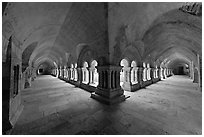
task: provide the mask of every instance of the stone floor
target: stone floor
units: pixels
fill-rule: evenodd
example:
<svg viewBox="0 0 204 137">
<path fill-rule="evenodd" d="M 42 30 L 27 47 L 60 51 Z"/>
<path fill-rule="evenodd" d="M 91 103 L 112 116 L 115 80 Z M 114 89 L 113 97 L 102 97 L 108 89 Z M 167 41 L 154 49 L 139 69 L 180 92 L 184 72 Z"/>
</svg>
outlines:
<svg viewBox="0 0 204 137">
<path fill-rule="evenodd" d="M 32 83 L 32 87 L 21 92 L 24 109 L 15 126 L 11 134 L 83 134 L 110 134 L 114 135 L 123 134 L 148 134 L 202 134 L 202 94 L 197 88 L 197 84 L 193 84 L 191 80 L 183 76 L 173 76 L 165 80 L 149 86 L 136 92 L 125 92 L 126 95 L 130 95 L 130 98 L 123 102 L 112 106 L 104 105 L 95 100 L 90 97 L 90 93 L 86 91 L 73 86 L 52 76 L 40 76 Z"/>
</svg>

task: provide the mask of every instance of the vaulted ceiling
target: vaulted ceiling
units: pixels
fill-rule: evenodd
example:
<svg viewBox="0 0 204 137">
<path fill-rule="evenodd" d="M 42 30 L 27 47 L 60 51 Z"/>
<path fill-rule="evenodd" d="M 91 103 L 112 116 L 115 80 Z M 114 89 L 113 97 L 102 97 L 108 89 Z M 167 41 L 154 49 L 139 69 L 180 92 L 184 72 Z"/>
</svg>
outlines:
<svg viewBox="0 0 204 137">
<path fill-rule="evenodd" d="M 4 11 L 2 22 L 3 26 L 3 36 L 7 39 L 13 34 L 23 53 L 24 63 L 34 64 L 38 65 L 43 62 L 54 62 L 57 64 L 62 64 L 63 62 L 67 62 L 67 55 L 72 56 L 73 60 L 76 62 L 79 55 L 78 51 L 76 52 L 78 45 L 83 44 L 88 44 L 90 45 L 100 37 L 104 39 L 104 35 L 108 30 L 109 38 L 109 52 L 111 53 L 115 44 L 116 46 L 115 40 L 118 34 L 118 30 L 121 25 L 125 25 L 126 29 L 125 33 L 130 44 L 137 43 L 137 41 L 141 41 L 145 44 L 142 46 L 137 46 L 139 52 L 144 59 L 149 57 L 155 62 L 163 63 L 164 64 L 170 60 L 172 61 L 176 60 L 176 56 L 179 60 L 190 61 L 196 61 L 196 55 L 198 54 L 202 56 L 201 52 L 202 44 L 202 16 L 197 16 L 186 13 L 178 9 L 185 3 L 108 3 L 108 9 L 105 9 L 104 3 L 61 3 L 63 2 L 55 3 L 15 3 L 8 3 Z M 97 45 L 92 45 L 98 49 Z M 107 47 L 105 43 L 103 47 Z"/>
</svg>

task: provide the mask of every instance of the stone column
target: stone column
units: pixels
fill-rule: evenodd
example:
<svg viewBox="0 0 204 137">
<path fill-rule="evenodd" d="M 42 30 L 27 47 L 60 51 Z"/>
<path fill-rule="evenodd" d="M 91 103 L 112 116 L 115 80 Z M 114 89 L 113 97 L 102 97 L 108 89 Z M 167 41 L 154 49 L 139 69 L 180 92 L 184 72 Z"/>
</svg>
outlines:
<svg viewBox="0 0 204 137">
<path fill-rule="evenodd" d="M 82 82 L 82 68 L 77 68 L 77 86 L 80 86 Z"/>
<path fill-rule="evenodd" d="M 71 72 L 70 68 L 67 68 L 68 76 L 67 80 L 69 81 L 71 78 Z"/>
<path fill-rule="evenodd" d="M 87 82 L 88 86 L 91 82 L 91 78 L 92 74 L 90 67 L 88 70 L 87 68 L 88 72 L 88 75 L 89 73 L 88 78 L 88 84 Z"/>
<path fill-rule="evenodd" d="M 77 68 L 74 68 L 74 81 L 77 81 L 78 77 L 77 70 Z"/>
<path fill-rule="evenodd" d="M 95 68 L 89 68 L 89 84 L 94 84 L 94 72 Z"/>
<path fill-rule="evenodd" d="M 125 77 L 124 75 L 123 89 L 126 91 L 131 91 L 131 85 L 132 87 L 131 78 L 131 72 L 132 68 L 128 67 L 124 67 L 123 69 L 124 73 Z"/>
<path fill-rule="evenodd" d="M 143 78 L 142 79 L 144 82 L 147 81 L 147 68 L 143 68 Z M 145 76 L 145 77 L 144 78 L 144 76 Z"/>
<path fill-rule="evenodd" d="M 194 79 L 194 66 L 193 61 L 191 61 L 190 68 L 190 78 L 193 79 Z"/>
<path fill-rule="evenodd" d="M 94 94 L 93 92 L 91 95 L 92 99 L 93 98 L 107 104 L 111 104 L 118 103 L 125 100 L 125 97 L 123 89 L 120 86 L 120 71 L 122 68 L 123 67 L 115 66 L 97 66 L 97 68 L 99 75 L 99 83 Z"/>
<path fill-rule="evenodd" d="M 152 81 L 154 78 L 155 72 L 155 68 L 151 68 L 150 73 L 150 77 Z"/>
<path fill-rule="evenodd" d="M 59 72 L 59 76 L 61 79 L 62 74 L 61 67 L 60 65 Z"/>
<path fill-rule="evenodd" d="M 143 83 L 143 70 L 144 68 L 143 67 L 139 67 L 138 70 L 138 82 L 141 86 Z"/>
<path fill-rule="evenodd" d="M 160 68 L 159 71 L 159 78 L 162 79 L 163 79 L 163 68 Z"/>
<path fill-rule="evenodd" d="M 166 72 L 166 68 L 164 68 L 163 72 L 163 76 L 165 80 L 167 77 Z"/>
<path fill-rule="evenodd" d="M 147 74 L 147 80 L 151 80 L 152 79 L 151 75 L 151 71 L 152 69 L 151 68 L 147 68 L 147 72 L 148 76 Z"/>
<path fill-rule="evenodd" d="M 131 76 L 131 83 L 133 84 L 137 84 L 138 82 L 138 67 L 134 67 L 136 68 L 131 68 L 131 72 L 130 70 Z"/>
</svg>

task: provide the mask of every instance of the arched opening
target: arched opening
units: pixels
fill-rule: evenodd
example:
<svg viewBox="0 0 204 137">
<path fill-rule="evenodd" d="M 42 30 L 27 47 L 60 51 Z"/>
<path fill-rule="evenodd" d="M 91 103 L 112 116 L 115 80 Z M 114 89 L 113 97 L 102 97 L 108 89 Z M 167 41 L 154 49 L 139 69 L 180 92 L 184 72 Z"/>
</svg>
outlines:
<svg viewBox="0 0 204 137">
<path fill-rule="evenodd" d="M 66 68 L 66 66 L 64 66 L 63 72 L 64 76 L 62 77 L 67 78 L 68 76 L 68 72 Z"/>
<path fill-rule="evenodd" d="M 87 84 L 89 83 L 89 72 L 87 68 L 88 68 L 88 63 L 86 61 L 83 63 L 82 74 L 82 83 Z"/>
<path fill-rule="evenodd" d="M 123 67 L 120 72 L 120 84 L 121 88 L 124 82 L 128 82 L 128 73 L 127 75 L 128 72 L 124 70 L 128 68 L 128 64 L 129 64 L 127 60 L 126 59 L 122 59 L 120 63 L 121 66 Z"/>
<path fill-rule="evenodd" d="M 53 67 L 49 62 L 44 62 L 42 63 L 38 66 L 36 70 L 38 71 L 36 71 L 37 75 L 50 75 L 52 73 Z M 30 73 L 32 73 L 31 71 Z"/>
<path fill-rule="evenodd" d="M 151 70 L 150 65 L 151 64 L 147 63 L 147 80 L 151 80 L 150 72 Z"/>
<path fill-rule="evenodd" d="M 147 71 L 146 64 L 147 63 L 143 62 L 143 81 L 147 81 Z"/>
<path fill-rule="evenodd" d="M 173 72 L 175 75 L 188 75 L 189 77 L 189 71 L 190 73 L 189 69 L 189 65 L 185 63 L 183 64 L 179 64 L 174 67 Z"/>
<path fill-rule="evenodd" d="M 38 69 L 38 75 L 44 74 L 42 73 L 44 72 L 43 68 L 39 68 L 41 69 Z"/>
<path fill-rule="evenodd" d="M 132 67 L 131 74 L 131 83 L 133 84 L 137 84 L 138 82 L 138 76 L 137 78 L 138 70 L 137 65 L 135 61 L 132 61 L 131 66 Z"/>
<path fill-rule="evenodd" d="M 74 66 L 75 65 L 71 64 L 70 72 L 72 73 L 70 73 L 71 75 L 70 79 L 73 80 L 74 78 Z"/>
<path fill-rule="evenodd" d="M 158 67 L 156 65 L 155 70 L 153 74 L 154 78 L 158 78 Z"/>
<path fill-rule="evenodd" d="M 90 85 L 94 86 L 95 87 L 99 86 L 98 85 L 98 74 L 96 66 L 98 65 L 97 61 L 95 60 L 94 59 L 91 63 L 90 72 Z"/>
</svg>

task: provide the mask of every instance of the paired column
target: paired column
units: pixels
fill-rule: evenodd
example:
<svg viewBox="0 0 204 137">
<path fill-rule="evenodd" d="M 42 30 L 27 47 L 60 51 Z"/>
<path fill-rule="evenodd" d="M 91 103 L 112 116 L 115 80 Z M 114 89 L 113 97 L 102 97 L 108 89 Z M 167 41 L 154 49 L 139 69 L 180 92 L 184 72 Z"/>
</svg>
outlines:
<svg viewBox="0 0 204 137">
<path fill-rule="evenodd" d="M 133 84 L 137 84 L 138 82 L 138 67 L 134 67 L 132 68 L 131 69 L 131 83 Z"/>
<path fill-rule="evenodd" d="M 123 67 L 117 66 L 98 66 L 97 68 L 99 75 L 99 83 L 96 89 L 95 93 L 91 94 L 91 97 L 95 99 L 103 102 L 108 104 L 112 104 L 120 102 L 125 100 L 124 92 L 121 87 L 120 84 L 120 72 L 122 68 Z"/>
<path fill-rule="evenodd" d="M 147 76 L 147 80 L 151 80 L 152 76 L 151 78 L 151 71 L 152 69 L 151 68 L 147 68 L 147 74 L 146 72 Z"/>
</svg>

